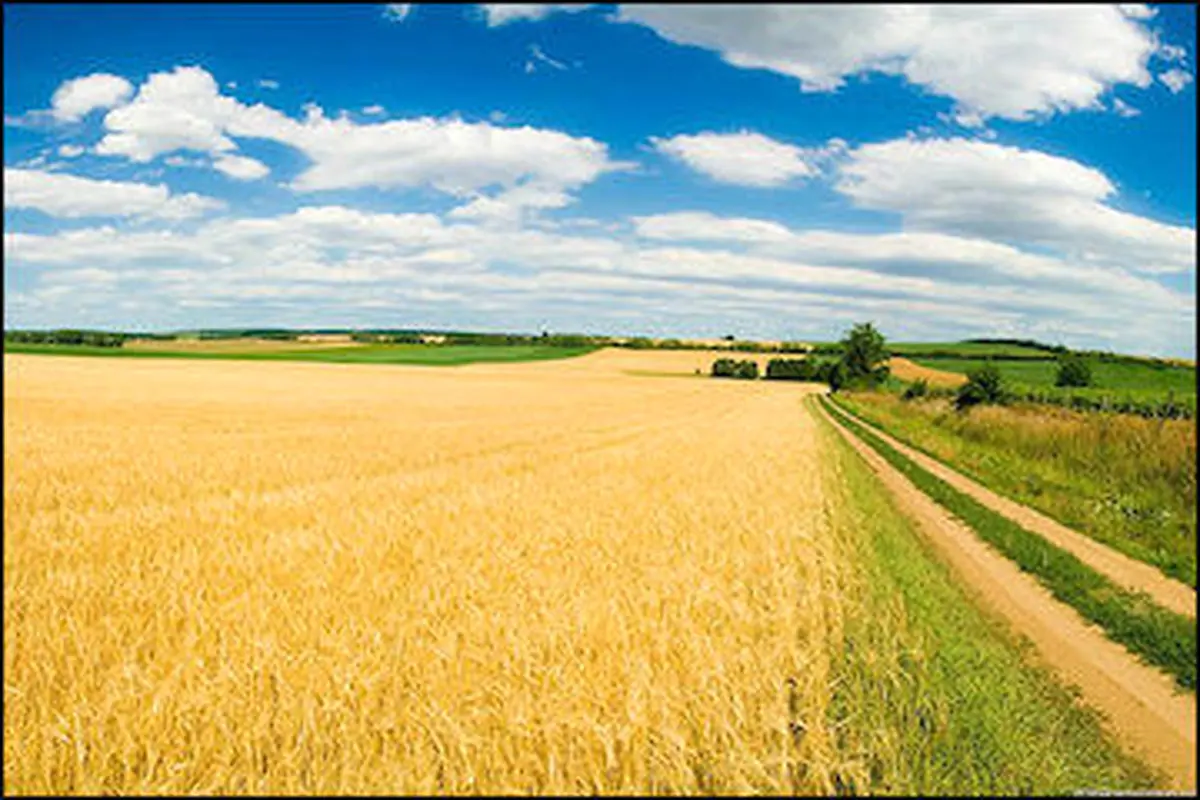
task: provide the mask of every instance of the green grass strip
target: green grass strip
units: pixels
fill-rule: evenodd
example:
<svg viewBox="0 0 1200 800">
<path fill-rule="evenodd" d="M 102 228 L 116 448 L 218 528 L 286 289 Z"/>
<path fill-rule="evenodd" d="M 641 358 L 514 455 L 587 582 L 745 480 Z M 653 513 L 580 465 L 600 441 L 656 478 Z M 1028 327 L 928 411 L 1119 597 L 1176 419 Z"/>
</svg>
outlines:
<svg viewBox="0 0 1200 800">
<path fill-rule="evenodd" d="M 837 409 L 836 418 L 940 505 L 964 522 L 1024 571 L 1030 573 L 1058 599 L 1074 608 L 1085 618 L 1101 627 L 1109 638 L 1119 643 L 1148 663 L 1164 670 L 1173 676 L 1179 686 L 1194 691 L 1196 686 L 1197 628 L 1194 620 L 1164 609 L 1144 594 L 1127 591 L 1086 565 L 1074 556 L 983 505 L 920 467 L 863 426 L 844 414 L 839 407 L 822 398 L 821 402 L 827 410 Z"/>
</svg>

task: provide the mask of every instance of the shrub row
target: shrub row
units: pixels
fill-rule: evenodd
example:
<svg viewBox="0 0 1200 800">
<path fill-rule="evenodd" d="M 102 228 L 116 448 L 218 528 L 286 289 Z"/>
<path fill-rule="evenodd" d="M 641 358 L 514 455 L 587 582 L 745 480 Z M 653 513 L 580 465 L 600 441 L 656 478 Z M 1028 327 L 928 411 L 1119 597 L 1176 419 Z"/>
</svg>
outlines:
<svg viewBox="0 0 1200 800">
<path fill-rule="evenodd" d="M 126 334 L 60 329 L 48 331 L 5 331 L 4 340 L 15 344 L 36 344 L 81 345 L 100 347 L 122 347 L 125 340 L 132 337 Z"/>
<path fill-rule="evenodd" d="M 757 363 L 751 360 L 737 360 L 729 358 L 722 358 L 714 361 L 711 371 L 712 377 L 721 377 L 751 380 L 758 378 L 758 368 Z"/>
</svg>

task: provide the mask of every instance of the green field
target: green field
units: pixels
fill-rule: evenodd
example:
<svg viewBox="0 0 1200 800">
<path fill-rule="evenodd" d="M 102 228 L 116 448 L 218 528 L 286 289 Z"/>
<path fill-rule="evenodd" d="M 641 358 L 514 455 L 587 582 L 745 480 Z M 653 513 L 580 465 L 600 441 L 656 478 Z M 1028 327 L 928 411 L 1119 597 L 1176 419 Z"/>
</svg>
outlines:
<svg viewBox="0 0 1200 800">
<path fill-rule="evenodd" d="M 1055 354 L 1045 350 L 1020 345 L 970 342 L 922 343 L 897 343 L 888 343 L 888 350 L 894 355 L 909 357 L 917 357 L 934 353 L 953 353 L 965 358 L 990 356 L 1011 359 L 1050 360 L 1055 358 Z"/>
<path fill-rule="evenodd" d="M 282 361 L 308 361 L 332 363 L 362 363 L 449 366 L 482 363 L 537 361 L 575 357 L 591 352 L 594 348 L 574 348 L 518 345 L 513 346 L 457 345 L 373 345 L 315 348 L 301 346 L 280 350 L 259 352 L 243 351 L 138 350 L 119 347 L 92 347 L 86 346 L 17 344 L 5 343 L 5 353 L 138 358 L 171 358 Z"/>
<path fill-rule="evenodd" d="M 1171 390 L 1178 395 L 1196 394 L 1196 372 L 1192 367 L 1157 365 L 1150 363 L 1108 362 L 1090 359 L 1094 385 L 1083 391 L 1113 390 L 1138 396 L 1149 395 L 1164 395 Z M 965 375 L 990 363 L 999 370 L 1004 379 L 1012 383 L 1033 387 L 1054 387 L 1058 366 L 1056 360 L 1004 360 L 988 361 L 981 358 L 967 359 L 927 359 L 918 357 L 913 359 L 918 364 L 931 368 Z"/>
</svg>

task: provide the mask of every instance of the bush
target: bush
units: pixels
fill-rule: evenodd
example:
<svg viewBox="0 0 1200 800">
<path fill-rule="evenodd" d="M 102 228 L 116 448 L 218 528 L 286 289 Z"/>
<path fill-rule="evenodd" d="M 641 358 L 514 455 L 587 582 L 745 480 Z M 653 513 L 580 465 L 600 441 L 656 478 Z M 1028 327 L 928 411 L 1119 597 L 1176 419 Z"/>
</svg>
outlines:
<svg viewBox="0 0 1200 800">
<path fill-rule="evenodd" d="M 955 405 L 958 410 L 962 410 L 978 404 L 992 404 L 1002 402 L 1004 398 L 1004 387 L 1000 372 L 994 365 L 988 364 L 978 370 L 968 373 L 968 382 L 959 389 L 956 396 Z"/>
<path fill-rule="evenodd" d="M 907 400 L 912 400 L 925 397 L 928 395 L 929 388 L 926 380 L 922 379 L 909 384 L 902 395 L 902 399 Z"/>
<path fill-rule="evenodd" d="M 1090 367 L 1084 359 L 1076 357 L 1067 357 L 1060 360 L 1055 383 L 1059 387 L 1082 387 L 1091 386 L 1093 381 Z"/>
<path fill-rule="evenodd" d="M 814 363 L 804 359 L 792 359 L 774 358 L 768 362 L 765 373 L 765 378 L 775 380 L 787 380 L 810 381 L 816 380 Z"/>
<path fill-rule="evenodd" d="M 729 358 L 721 358 L 713 362 L 711 373 L 713 377 L 723 377 L 752 380 L 758 378 L 758 368 L 757 363 L 751 360 L 736 360 Z"/>
<path fill-rule="evenodd" d="M 734 377 L 740 379 L 754 380 L 758 378 L 759 371 L 757 363 L 752 360 L 738 361 L 735 371 Z"/>
</svg>

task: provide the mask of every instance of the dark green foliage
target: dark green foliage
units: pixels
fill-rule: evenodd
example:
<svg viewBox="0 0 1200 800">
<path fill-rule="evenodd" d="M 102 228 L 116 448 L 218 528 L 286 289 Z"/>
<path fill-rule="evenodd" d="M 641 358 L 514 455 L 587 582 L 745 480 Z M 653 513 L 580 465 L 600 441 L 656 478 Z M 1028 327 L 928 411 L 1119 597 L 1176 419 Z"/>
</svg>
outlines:
<svg viewBox="0 0 1200 800">
<path fill-rule="evenodd" d="M 115 348 L 122 347 L 125 340 L 132 337 L 128 334 L 64 329 L 46 331 L 5 331 L 5 343 L 22 344 L 79 346 Z"/>
<path fill-rule="evenodd" d="M 968 382 L 958 389 L 955 401 L 955 405 L 958 410 L 962 410 L 978 404 L 992 404 L 1002 402 L 1005 396 L 1003 382 L 999 370 L 990 363 L 968 374 Z"/>
<path fill-rule="evenodd" d="M 1056 377 L 1055 385 L 1059 387 L 1087 387 L 1093 384 L 1092 370 L 1086 360 L 1078 357 L 1068 356 L 1060 360 Z"/>
<path fill-rule="evenodd" d="M 855 325 L 841 342 L 842 350 L 842 361 L 848 381 L 865 381 L 873 385 L 886 380 L 887 374 L 883 366 L 889 356 L 883 335 L 870 322 Z"/>
<path fill-rule="evenodd" d="M 1009 345 L 1045 351 L 1050 353 L 1065 354 L 1069 352 L 1068 348 L 1062 345 L 1050 345 L 1039 342 L 1035 340 L 1023 339 L 999 338 L 976 338 L 963 340 L 968 343 L 986 344 Z"/>
<path fill-rule="evenodd" d="M 758 368 L 757 363 L 751 360 L 737 360 L 729 358 L 722 358 L 714 361 L 711 370 L 712 377 L 722 377 L 752 380 L 758 378 Z"/>
<path fill-rule="evenodd" d="M 848 381 L 847 373 L 843 360 L 830 362 L 823 371 L 825 380 L 830 387 L 831 391 L 835 393 L 847 385 Z"/>
<path fill-rule="evenodd" d="M 926 397 L 929 392 L 929 387 L 926 380 L 922 379 L 912 383 L 907 387 L 902 395 L 903 400 L 911 400 Z"/>
<path fill-rule="evenodd" d="M 1160 607 L 1143 594 L 1130 592 L 1116 585 L 1069 553 L 978 502 L 920 467 L 862 425 L 845 415 L 837 404 L 826 404 L 826 409 L 836 409 L 837 418 L 935 501 L 959 518 L 1024 571 L 1030 573 L 1059 600 L 1073 607 L 1087 619 L 1103 628 L 1109 638 L 1121 644 L 1148 663 L 1166 670 L 1181 687 L 1195 690 L 1197 674 L 1197 629 L 1194 621 Z"/>
<path fill-rule="evenodd" d="M 816 374 L 818 364 L 806 359 L 792 359 L 774 358 L 768 362 L 765 373 L 765 379 L 780 380 L 815 381 L 820 380 Z"/>
</svg>

